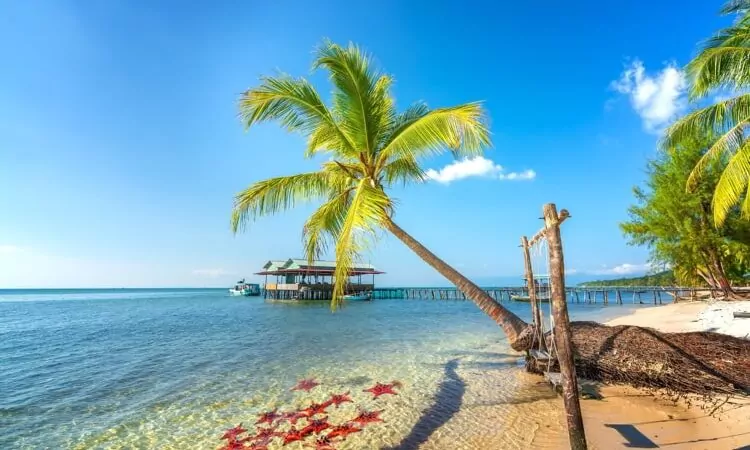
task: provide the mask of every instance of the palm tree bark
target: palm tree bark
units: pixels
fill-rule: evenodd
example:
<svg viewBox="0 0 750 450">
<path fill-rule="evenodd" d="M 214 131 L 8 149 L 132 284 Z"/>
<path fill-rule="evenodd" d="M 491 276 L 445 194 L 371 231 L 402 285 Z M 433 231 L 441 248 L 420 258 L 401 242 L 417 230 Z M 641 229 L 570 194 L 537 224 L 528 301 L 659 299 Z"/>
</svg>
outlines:
<svg viewBox="0 0 750 450">
<path fill-rule="evenodd" d="M 502 306 L 479 287 L 446 263 L 397 225 L 389 218 L 384 225 L 392 234 L 398 238 L 424 261 L 435 269 L 453 284 L 498 324 L 502 327 L 512 348 L 518 351 L 528 350 L 531 345 L 531 340 L 533 333 L 532 327 L 512 312 Z"/>
</svg>

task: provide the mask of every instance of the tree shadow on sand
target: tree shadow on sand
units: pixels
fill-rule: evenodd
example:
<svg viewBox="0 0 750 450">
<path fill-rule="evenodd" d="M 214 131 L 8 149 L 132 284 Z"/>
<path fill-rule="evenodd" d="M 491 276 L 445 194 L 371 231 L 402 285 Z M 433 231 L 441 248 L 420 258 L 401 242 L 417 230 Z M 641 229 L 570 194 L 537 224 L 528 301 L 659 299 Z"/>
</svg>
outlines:
<svg viewBox="0 0 750 450">
<path fill-rule="evenodd" d="M 444 379 L 440 384 L 433 405 L 424 412 L 409 434 L 398 444 L 387 450 L 407 450 L 418 449 L 421 444 L 427 442 L 432 433 L 450 420 L 460 409 L 466 389 L 466 384 L 457 374 L 458 359 L 452 359 L 444 367 Z"/>
</svg>

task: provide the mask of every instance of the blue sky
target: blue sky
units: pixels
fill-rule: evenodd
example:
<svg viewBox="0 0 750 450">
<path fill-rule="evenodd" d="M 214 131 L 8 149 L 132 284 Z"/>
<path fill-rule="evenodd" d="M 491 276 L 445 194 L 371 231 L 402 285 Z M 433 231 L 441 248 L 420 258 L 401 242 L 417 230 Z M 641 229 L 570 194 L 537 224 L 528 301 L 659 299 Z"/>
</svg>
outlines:
<svg viewBox="0 0 750 450">
<path fill-rule="evenodd" d="M 455 162 L 446 156 L 427 161 L 424 167 L 435 170 L 436 180 L 393 193 L 399 198 L 398 223 L 440 256 L 482 284 L 516 280 L 522 269 L 518 237 L 539 230 L 541 205 L 552 200 L 574 216 L 564 227 L 566 265 L 575 280 L 643 272 L 648 255 L 645 249 L 628 247 L 617 226 L 632 201 L 631 187 L 643 181 L 646 159 L 653 156 L 659 129 L 685 108 L 684 79 L 679 69 L 694 54 L 696 43 L 729 21 L 716 15 L 720 2 L 662 1 L 548 3 L 496 2 L 466 6 L 451 2 L 326 2 L 309 9 L 293 2 L 224 2 L 62 1 L 24 2 L 0 0 L 0 53 L 4 58 L 0 77 L 0 287 L 48 287 L 224 286 L 257 270 L 266 260 L 300 256 L 301 225 L 312 205 L 260 221 L 245 234 L 234 237 L 228 229 L 233 195 L 256 180 L 313 169 L 316 163 L 302 159 L 303 140 L 269 123 L 245 132 L 236 117 L 237 95 L 276 70 L 310 78 L 324 93 L 330 90 L 322 73 L 310 74 L 313 48 L 327 37 L 342 44 L 352 40 L 374 54 L 379 65 L 396 79 L 395 94 L 400 107 L 421 99 L 436 107 L 484 99 L 491 118 L 494 145 L 484 159 L 444 169 Z M 379 283 L 390 285 L 443 284 L 441 278 L 399 242 L 386 236 L 366 259 L 389 273 Z"/>
</svg>

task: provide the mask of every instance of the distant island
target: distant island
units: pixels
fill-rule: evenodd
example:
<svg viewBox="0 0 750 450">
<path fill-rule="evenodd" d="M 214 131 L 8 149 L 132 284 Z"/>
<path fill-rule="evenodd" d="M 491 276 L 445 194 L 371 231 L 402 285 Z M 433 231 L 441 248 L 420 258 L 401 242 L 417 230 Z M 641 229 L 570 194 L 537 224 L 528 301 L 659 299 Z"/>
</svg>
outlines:
<svg viewBox="0 0 750 450">
<path fill-rule="evenodd" d="M 625 278 L 604 280 L 583 282 L 578 284 L 578 286 L 585 287 L 610 286 L 673 286 L 677 285 L 676 279 L 672 270 L 667 270 L 660 272 L 640 277 Z"/>
</svg>

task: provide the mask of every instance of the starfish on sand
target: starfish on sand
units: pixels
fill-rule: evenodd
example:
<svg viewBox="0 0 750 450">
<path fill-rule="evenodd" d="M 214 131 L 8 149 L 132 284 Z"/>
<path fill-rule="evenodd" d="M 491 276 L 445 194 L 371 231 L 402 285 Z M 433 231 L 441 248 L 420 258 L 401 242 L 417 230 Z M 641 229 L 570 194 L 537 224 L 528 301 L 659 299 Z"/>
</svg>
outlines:
<svg viewBox="0 0 750 450">
<path fill-rule="evenodd" d="M 299 419 L 308 418 L 307 414 L 301 411 L 292 411 L 290 412 L 282 413 L 280 416 L 280 420 L 286 420 L 293 425 L 297 425 L 296 424 Z"/>
<path fill-rule="evenodd" d="M 311 404 L 309 407 L 302 410 L 299 412 L 306 414 L 308 418 L 320 414 L 325 414 L 327 409 L 331 403 L 325 402 L 321 404 L 315 403 Z"/>
<path fill-rule="evenodd" d="M 274 410 L 260 414 L 258 419 L 255 423 L 256 425 L 261 424 L 268 423 L 270 426 L 275 421 L 281 416 L 275 408 Z"/>
<path fill-rule="evenodd" d="M 378 411 L 361 411 L 359 415 L 351 421 L 357 423 L 361 426 L 367 425 L 367 424 L 375 422 L 385 422 L 379 417 L 382 412 L 382 410 Z"/>
<path fill-rule="evenodd" d="M 275 428 L 258 428 L 255 435 L 249 437 L 244 440 L 246 441 L 250 441 L 254 444 L 267 446 L 275 437 L 280 437 L 284 434 L 276 431 L 275 432 Z"/>
<path fill-rule="evenodd" d="M 337 426 L 331 429 L 327 435 L 327 439 L 331 440 L 338 437 L 345 438 L 350 434 L 362 431 L 362 428 L 357 427 L 350 423 L 345 423 L 345 424 Z"/>
<path fill-rule="evenodd" d="M 311 420 L 307 426 L 302 429 L 302 433 L 306 436 L 315 433 L 319 433 L 327 429 L 331 426 L 328 422 L 328 417 L 323 417 L 325 418 L 319 419 Z"/>
<path fill-rule="evenodd" d="M 350 392 L 347 392 L 343 394 L 332 395 L 332 397 L 325 403 L 329 403 L 331 405 L 335 405 L 337 409 L 342 404 L 346 402 L 352 402 L 353 404 L 353 400 L 349 397 Z"/>
<path fill-rule="evenodd" d="M 230 443 L 237 441 L 237 437 L 241 434 L 247 432 L 247 429 L 242 428 L 242 422 L 239 425 L 233 428 L 227 429 L 221 439 L 227 439 Z"/>
<path fill-rule="evenodd" d="M 337 450 L 333 445 L 332 441 L 326 436 L 322 436 L 317 439 L 314 443 L 307 444 L 308 448 L 311 448 L 317 450 Z"/>
<path fill-rule="evenodd" d="M 306 437 L 301 430 L 298 430 L 292 427 L 285 433 L 283 441 L 283 446 L 293 442 L 302 440 Z"/>
<path fill-rule="evenodd" d="M 397 392 L 392 389 L 401 383 L 395 382 L 388 384 L 382 384 L 378 382 L 372 387 L 363 391 L 373 393 L 374 397 L 372 398 L 377 398 L 382 395 L 388 394 L 397 395 Z"/>
<path fill-rule="evenodd" d="M 320 385 L 313 377 L 309 379 L 305 379 L 298 381 L 297 385 L 290 390 L 295 391 L 303 390 L 307 392 Z"/>
</svg>

